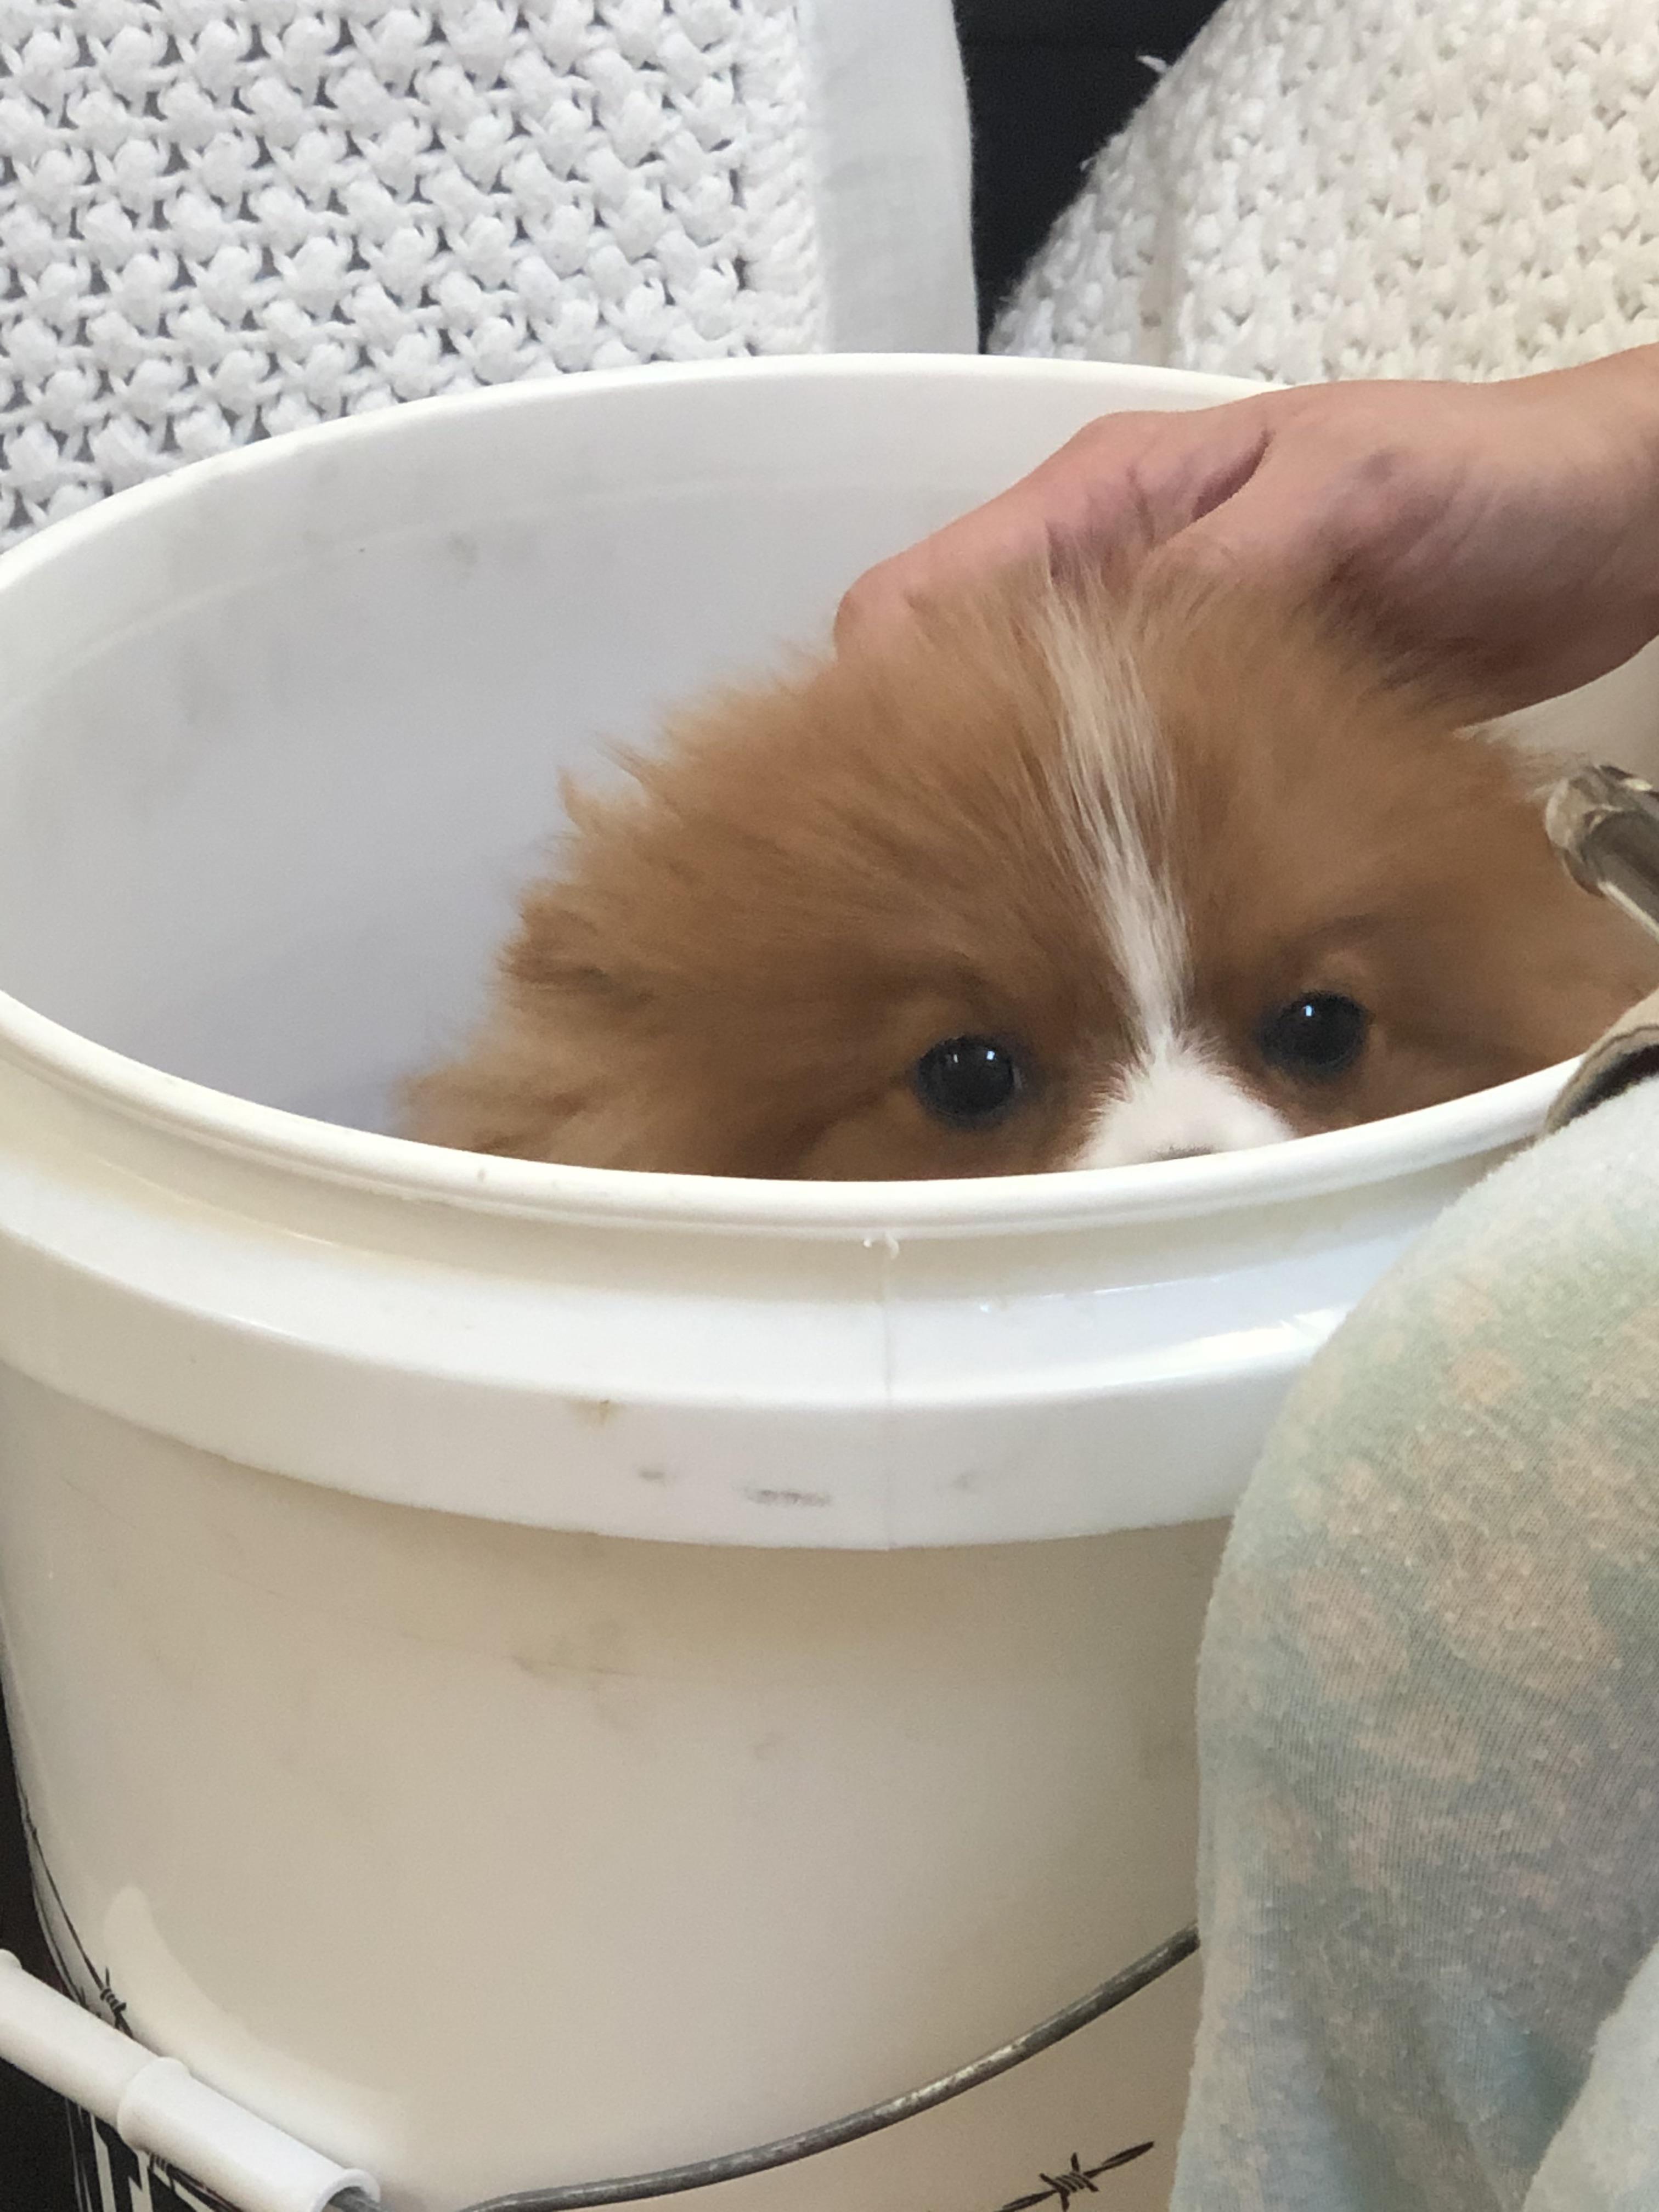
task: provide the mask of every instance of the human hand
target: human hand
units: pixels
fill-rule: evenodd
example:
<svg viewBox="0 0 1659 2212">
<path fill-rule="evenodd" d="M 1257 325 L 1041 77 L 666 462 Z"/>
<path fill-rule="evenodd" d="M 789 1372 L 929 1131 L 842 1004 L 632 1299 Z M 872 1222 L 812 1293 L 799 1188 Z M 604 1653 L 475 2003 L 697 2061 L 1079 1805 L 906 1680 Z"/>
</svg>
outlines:
<svg viewBox="0 0 1659 2212">
<path fill-rule="evenodd" d="M 1502 383 L 1354 382 L 1273 392 L 1203 410 L 1103 416 L 1006 493 L 865 574 L 843 599 L 836 629 L 843 647 L 955 586 L 1048 550 L 1143 567 L 1171 562 L 1352 593 L 1402 647 L 1449 657 L 1480 682 L 1496 708 L 1522 707 L 1609 671 L 1659 633 L 1659 346 L 1573 368 Z"/>
</svg>

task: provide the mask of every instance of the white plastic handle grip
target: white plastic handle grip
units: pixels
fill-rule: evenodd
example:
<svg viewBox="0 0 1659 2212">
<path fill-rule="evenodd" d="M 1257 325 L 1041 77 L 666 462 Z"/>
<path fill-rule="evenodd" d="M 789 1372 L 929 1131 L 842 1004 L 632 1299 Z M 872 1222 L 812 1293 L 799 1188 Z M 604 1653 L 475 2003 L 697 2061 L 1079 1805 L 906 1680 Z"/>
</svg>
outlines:
<svg viewBox="0 0 1659 2212">
<path fill-rule="evenodd" d="M 0 1950 L 0 2057 L 111 2125 L 132 2149 L 153 2155 L 217 2192 L 243 2212 L 321 2212 L 348 2187 L 379 2202 L 379 2186 L 367 2172 L 339 2166 L 195 2079 L 180 2061 L 158 2057 L 25 1972 L 14 1954 Z"/>
</svg>

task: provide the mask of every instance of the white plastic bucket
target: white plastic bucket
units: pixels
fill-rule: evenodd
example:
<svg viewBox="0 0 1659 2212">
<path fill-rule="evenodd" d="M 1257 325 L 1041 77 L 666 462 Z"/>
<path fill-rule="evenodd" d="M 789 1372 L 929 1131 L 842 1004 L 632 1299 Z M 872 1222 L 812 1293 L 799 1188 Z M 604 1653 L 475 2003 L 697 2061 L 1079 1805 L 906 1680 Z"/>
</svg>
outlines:
<svg viewBox="0 0 1659 2212">
<path fill-rule="evenodd" d="M 1024 2028 L 1174 1929 L 1192 1910 L 1194 1650 L 1224 1516 L 1289 1376 L 1418 1228 L 1537 1121 L 1555 1078 L 1261 1154 L 1003 1183 L 859 1188 L 702 1182 L 483 1161 L 301 1117 L 380 1118 L 390 1084 L 453 1033 L 557 810 L 557 773 L 707 678 L 818 631 L 860 568 L 996 488 L 1106 408 L 1196 404 L 1236 386 L 1086 365 L 865 359 L 599 375 L 382 414 L 210 463 L 49 532 L 0 570 L 0 1524 L 5 1686 L 56 1938 L 85 1996 L 106 1983 L 134 2032 L 325 2152 L 380 2172 L 400 2212 L 736 2150 L 921 2082 Z M 988 2212 L 1147 2135 L 1158 2152 L 1098 2185 L 1126 2212 L 1161 2200 L 1181 2105 L 1196 1977 L 1192 1967 L 1000 2083 L 866 2143 L 696 2200 L 750 2212 Z"/>
</svg>

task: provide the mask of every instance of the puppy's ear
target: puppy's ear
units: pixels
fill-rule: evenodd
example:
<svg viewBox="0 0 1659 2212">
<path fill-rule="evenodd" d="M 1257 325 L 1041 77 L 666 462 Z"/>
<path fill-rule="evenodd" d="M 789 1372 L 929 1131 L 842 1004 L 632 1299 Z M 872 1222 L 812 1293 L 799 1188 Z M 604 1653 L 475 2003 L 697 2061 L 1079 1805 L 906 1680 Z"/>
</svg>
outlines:
<svg viewBox="0 0 1659 2212">
<path fill-rule="evenodd" d="M 474 1152 L 521 1158 L 538 1157 L 537 1138 L 547 1121 L 547 1100 L 535 1092 L 533 1071 L 511 1025 L 499 1017 L 470 1042 L 461 1057 L 430 1070 L 406 1085 L 402 1091 L 399 1133 L 422 1143 Z"/>
<path fill-rule="evenodd" d="M 539 990 L 530 1011 L 523 989 L 510 988 L 455 1058 L 411 1081 L 404 1090 L 401 1133 L 428 1143 L 486 1154 L 596 1165 L 636 1165 L 626 1152 L 617 1107 L 641 1086 L 629 1079 L 629 1055 L 618 1047 L 628 1026 L 605 1006 L 607 987 L 602 975 L 579 966 L 567 980 Z"/>
<path fill-rule="evenodd" d="M 604 1090 L 603 1073 L 611 1064 L 611 1031 L 639 1003 L 640 993 L 615 977 L 604 954 L 604 932 L 566 884 L 541 885 L 526 899 L 518 931 L 500 956 L 501 984 L 488 1017 L 456 1057 L 411 1082 L 403 1092 L 402 1132 L 421 1141 L 479 1152 L 530 1158 L 580 1158 L 568 1133 L 581 1125 Z"/>
<path fill-rule="evenodd" d="M 553 882 L 535 887 L 522 903 L 519 929 L 501 952 L 500 966 L 509 996 L 520 1003 L 568 994 L 606 996 L 621 988 L 607 949 L 604 930 L 566 884 Z"/>
</svg>

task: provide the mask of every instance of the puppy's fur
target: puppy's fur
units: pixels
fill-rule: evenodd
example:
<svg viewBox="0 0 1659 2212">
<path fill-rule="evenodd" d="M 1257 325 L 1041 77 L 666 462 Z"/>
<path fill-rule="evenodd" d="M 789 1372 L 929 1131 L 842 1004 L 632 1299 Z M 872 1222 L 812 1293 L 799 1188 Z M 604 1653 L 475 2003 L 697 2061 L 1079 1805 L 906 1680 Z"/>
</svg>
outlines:
<svg viewBox="0 0 1659 2212">
<path fill-rule="evenodd" d="M 1350 623 L 1241 587 L 1134 586 L 1019 574 L 934 611 L 887 641 L 690 713 L 620 797 L 574 797 L 564 869 L 529 892 L 489 1016 L 468 1051 L 412 1088 L 410 1133 L 473 1151 L 597 1165 L 746 1176 L 840 1178 L 976 1176 L 1112 1164 L 1270 1141 L 1425 1106 L 1571 1056 L 1659 978 L 1659 958 L 1627 921 L 1571 883 L 1549 852 L 1526 769 L 1498 739 L 1469 728 L 1480 704 L 1400 671 Z M 959 1038 L 990 1041 L 1018 1079 L 996 1114 L 941 1118 L 916 1072 L 932 1047 Z M 1273 1050 L 1275 1013 L 1340 999 L 1370 1019 L 1352 1064 L 1310 1069 Z"/>
</svg>

